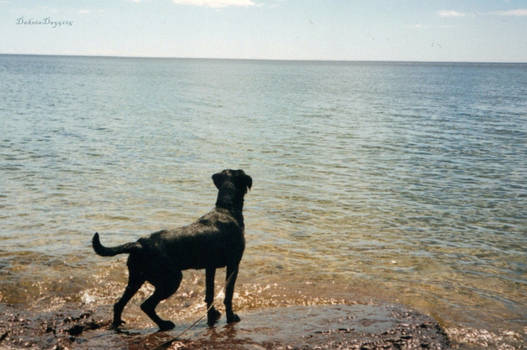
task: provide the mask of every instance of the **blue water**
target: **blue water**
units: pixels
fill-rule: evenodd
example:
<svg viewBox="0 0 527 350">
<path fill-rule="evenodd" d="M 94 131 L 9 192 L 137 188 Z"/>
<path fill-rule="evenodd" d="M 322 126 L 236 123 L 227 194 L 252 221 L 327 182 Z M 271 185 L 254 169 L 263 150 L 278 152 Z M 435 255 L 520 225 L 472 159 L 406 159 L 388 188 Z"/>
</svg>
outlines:
<svg viewBox="0 0 527 350">
<path fill-rule="evenodd" d="M 416 308 L 439 319 L 451 336 L 462 342 L 467 332 L 489 331 L 497 337 L 509 334 L 515 342 L 525 339 L 527 325 L 527 64 L 319 62 L 108 58 L 0 55 L 0 301 L 27 306 L 35 295 L 43 300 L 55 294 L 68 301 L 103 292 L 88 265 L 94 263 L 102 274 L 107 268 L 91 251 L 88 243 L 94 231 L 102 232 L 104 243 L 122 243 L 158 229 L 186 224 L 213 207 L 216 193 L 209 176 L 225 168 L 243 168 L 254 179 L 254 187 L 246 199 L 247 246 L 240 281 L 303 287 L 331 299 L 331 292 L 316 286 L 333 282 L 335 291 L 353 288 L 367 295 L 379 295 Z"/>
</svg>

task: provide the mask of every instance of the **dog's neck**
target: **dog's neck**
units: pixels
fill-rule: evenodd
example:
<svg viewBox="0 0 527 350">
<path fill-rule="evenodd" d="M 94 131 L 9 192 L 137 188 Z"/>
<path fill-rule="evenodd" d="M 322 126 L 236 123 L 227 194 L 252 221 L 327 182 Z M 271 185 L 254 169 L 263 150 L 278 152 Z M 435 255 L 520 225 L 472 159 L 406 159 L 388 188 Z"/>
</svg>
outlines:
<svg viewBox="0 0 527 350">
<path fill-rule="evenodd" d="M 218 193 L 216 204 L 216 208 L 226 209 L 237 219 L 243 227 L 243 216 L 242 214 L 244 202 L 244 194 L 232 184 L 228 183 L 222 185 Z"/>
</svg>

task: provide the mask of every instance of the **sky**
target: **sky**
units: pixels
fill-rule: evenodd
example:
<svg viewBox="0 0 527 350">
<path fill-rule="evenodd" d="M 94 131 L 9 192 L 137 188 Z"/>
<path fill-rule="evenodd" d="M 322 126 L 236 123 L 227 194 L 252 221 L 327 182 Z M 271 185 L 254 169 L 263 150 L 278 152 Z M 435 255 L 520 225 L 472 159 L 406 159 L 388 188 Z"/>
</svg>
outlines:
<svg viewBox="0 0 527 350">
<path fill-rule="evenodd" d="M 527 62 L 527 0 L 268 0 L 0 0 L 0 53 L 164 57 L 246 58 L 255 59 L 441 61 L 514 62 Z"/>
</svg>

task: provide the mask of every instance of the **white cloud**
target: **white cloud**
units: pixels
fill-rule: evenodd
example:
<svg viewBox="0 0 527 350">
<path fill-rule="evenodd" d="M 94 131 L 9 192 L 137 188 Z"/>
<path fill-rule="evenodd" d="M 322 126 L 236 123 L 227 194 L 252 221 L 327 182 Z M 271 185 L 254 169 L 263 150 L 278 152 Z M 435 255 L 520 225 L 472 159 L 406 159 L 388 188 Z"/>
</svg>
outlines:
<svg viewBox="0 0 527 350">
<path fill-rule="evenodd" d="M 441 17 L 446 17 L 444 18 L 450 17 L 450 18 L 470 16 L 492 15 L 501 16 L 527 16 L 527 8 L 519 8 L 521 9 L 503 10 L 501 11 L 483 12 L 466 13 L 453 10 L 441 10 L 436 13 Z"/>
<path fill-rule="evenodd" d="M 503 16 L 527 16 L 527 8 L 525 9 L 517 9 L 502 11 L 497 11 L 491 12 L 491 14 Z"/>
<path fill-rule="evenodd" d="M 440 17 L 464 17 L 465 15 L 465 13 L 460 12 L 453 10 L 442 10 L 437 12 Z"/>
<path fill-rule="evenodd" d="M 86 15 L 87 14 L 91 14 L 92 11 L 87 9 L 82 9 L 78 11 L 78 14 Z"/>
<path fill-rule="evenodd" d="M 218 8 L 222 8 L 232 6 L 244 7 L 257 6 L 252 0 L 172 0 L 174 4 L 185 5 L 200 6 L 205 7 Z"/>
</svg>

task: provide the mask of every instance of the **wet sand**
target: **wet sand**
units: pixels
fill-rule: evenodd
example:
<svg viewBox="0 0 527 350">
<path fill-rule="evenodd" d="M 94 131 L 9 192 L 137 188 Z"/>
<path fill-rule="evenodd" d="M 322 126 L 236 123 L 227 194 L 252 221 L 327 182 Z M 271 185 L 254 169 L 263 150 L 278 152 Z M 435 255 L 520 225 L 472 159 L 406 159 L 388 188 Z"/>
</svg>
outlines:
<svg viewBox="0 0 527 350">
<path fill-rule="evenodd" d="M 68 306 L 53 312 L 43 312 L 35 314 L 8 306 L 1 306 L 0 325 L 0 348 L 51 349 L 95 349 L 104 348 L 137 350 L 150 349 L 421 349 L 446 349 L 450 346 L 448 338 L 436 321 L 429 317 L 398 305 L 382 304 L 358 304 L 354 305 L 325 305 L 280 307 L 240 312 L 241 323 L 227 325 L 223 318 L 214 328 L 207 327 L 205 320 L 198 322 L 193 329 L 187 330 L 193 320 L 178 323 L 176 328 L 169 332 L 159 332 L 154 328 L 135 329 L 124 326 L 119 333 L 109 329 L 110 306 L 100 306 L 86 310 Z"/>
</svg>

